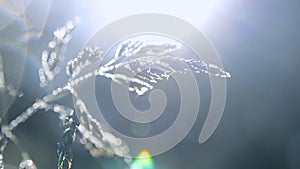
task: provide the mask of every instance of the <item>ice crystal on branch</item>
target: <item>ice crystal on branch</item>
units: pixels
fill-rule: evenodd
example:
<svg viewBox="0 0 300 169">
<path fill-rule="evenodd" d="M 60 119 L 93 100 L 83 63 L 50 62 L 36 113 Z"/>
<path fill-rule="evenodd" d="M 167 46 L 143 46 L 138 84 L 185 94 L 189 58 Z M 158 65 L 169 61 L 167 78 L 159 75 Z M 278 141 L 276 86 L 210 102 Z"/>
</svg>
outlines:
<svg viewBox="0 0 300 169">
<path fill-rule="evenodd" d="M 102 60 L 103 55 L 102 57 L 103 52 L 99 49 L 101 48 L 94 47 L 94 48 L 89 47 L 85 47 L 78 55 L 77 57 L 69 61 L 66 68 L 66 72 L 70 77 L 74 78 L 78 76 L 84 68 L 88 66 L 93 63 L 97 63 Z"/>
<path fill-rule="evenodd" d="M 66 46 L 69 42 L 71 39 L 71 34 L 79 22 L 78 18 L 73 19 L 75 20 L 71 20 L 66 23 L 63 27 L 58 29 L 54 32 L 54 36 L 53 40 L 48 43 L 48 49 L 43 51 L 41 60 L 42 68 L 39 70 L 40 84 L 41 87 L 45 87 L 49 82 L 53 81 L 55 77 L 60 71 L 60 62 L 63 60 L 65 51 L 66 50 Z"/>
<path fill-rule="evenodd" d="M 6 136 L 1 134 L 0 137 L 0 169 L 1 169 L 5 168 L 3 167 L 4 165 L 4 161 L 3 160 L 4 156 L 3 156 L 5 148 L 6 148 L 7 144 L 7 137 Z"/>
<path fill-rule="evenodd" d="M 214 76 L 222 78 L 229 78 L 232 76 L 230 74 L 217 66 L 213 64 L 210 64 L 198 59 L 190 58 L 186 58 L 179 56 L 174 55 L 173 52 L 181 49 L 182 44 L 178 43 L 152 44 L 146 44 L 142 42 L 138 41 L 135 42 L 129 41 L 123 43 L 119 45 L 115 52 L 114 57 L 110 61 L 99 68 L 97 75 L 112 79 L 114 82 L 121 83 L 130 83 L 129 90 L 139 95 L 142 95 L 148 91 L 153 89 L 153 83 L 157 83 L 162 80 L 167 80 L 174 73 L 184 73 L 189 70 L 195 73 L 205 73 Z M 128 77 L 123 74 L 117 74 L 111 73 L 121 67 L 126 68 L 136 75 L 135 77 Z M 183 67 L 182 64 L 188 65 Z"/>
<path fill-rule="evenodd" d="M 62 139 L 58 142 L 58 151 L 57 149 L 58 157 L 58 169 L 71 169 L 72 164 L 73 154 L 71 149 L 71 145 L 72 145 L 75 139 L 76 131 L 76 127 L 80 124 L 78 119 L 75 113 L 72 111 L 70 115 L 66 117 L 65 124 L 67 127 L 64 132 L 63 135 Z"/>
</svg>

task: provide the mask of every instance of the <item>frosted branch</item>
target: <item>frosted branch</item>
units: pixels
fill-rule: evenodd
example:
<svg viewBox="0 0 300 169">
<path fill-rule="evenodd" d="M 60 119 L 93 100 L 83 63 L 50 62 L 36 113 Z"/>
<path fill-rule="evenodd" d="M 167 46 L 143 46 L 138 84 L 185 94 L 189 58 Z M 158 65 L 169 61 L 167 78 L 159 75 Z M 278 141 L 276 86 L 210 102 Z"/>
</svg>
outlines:
<svg viewBox="0 0 300 169">
<path fill-rule="evenodd" d="M 58 169 L 71 169 L 72 163 L 73 155 L 71 147 L 75 139 L 75 138 L 77 127 L 80 124 L 78 119 L 75 113 L 72 111 L 70 115 L 65 119 L 65 124 L 67 127 L 64 132 L 63 135 L 62 139 L 57 143 L 58 147 L 57 153 L 58 155 L 58 166 L 57 164 Z"/>
<path fill-rule="evenodd" d="M 0 169 L 4 169 L 4 151 L 7 145 L 7 138 L 6 136 L 1 134 L 0 137 Z"/>
<path fill-rule="evenodd" d="M 71 39 L 71 34 L 78 24 L 79 22 L 79 18 L 75 18 L 74 20 L 67 21 L 65 25 L 61 28 L 57 29 L 54 33 L 54 37 L 52 41 L 50 41 L 48 45 L 48 49 L 43 51 L 42 54 L 41 61 L 42 67 L 39 71 L 40 85 L 41 87 L 45 87 L 49 82 L 53 81 L 55 77 L 60 71 L 60 64 L 64 57 L 65 50 L 67 45 Z"/>
<path fill-rule="evenodd" d="M 90 152 L 92 156 L 96 157 L 100 155 L 111 155 L 115 154 L 119 156 L 128 157 L 129 157 L 129 149 L 126 144 L 120 139 L 116 137 L 112 134 L 109 132 L 105 131 L 103 127 L 91 114 L 86 107 L 85 103 L 84 103 L 72 87 L 69 87 L 70 92 L 71 92 L 75 99 L 75 106 L 77 109 L 77 113 L 80 124 L 78 127 L 78 130 L 81 136 L 80 140 Z"/>
<path fill-rule="evenodd" d="M 20 152 L 22 159 L 20 163 L 19 164 L 19 169 L 37 169 L 36 165 L 35 164 L 31 158 L 30 158 L 29 154 L 20 147 L 20 142 L 18 138 L 10 131 L 8 126 L 1 126 L 1 133 L 3 134 L 2 139 L 5 139 L 4 144 L 1 145 L 1 150 L 3 149 L 4 152 L 5 147 L 7 143 L 7 142 L 6 138 L 10 140 L 16 146 Z M 0 166 L 0 167 L 4 168 L 4 165 Z M 2 161 L 3 163 L 3 160 Z"/>
<path fill-rule="evenodd" d="M 85 47 L 78 55 L 78 56 L 68 62 L 66 69 L 66 73 L 73 78 L 77 77 L 81 72 L 82 70 L 88 66 L 93 63 L 97 63 L 101 61 L 103 56 L 102 57 L 103 53 L 98 47 L 91 48 L 93 47 Z"/>
<path fill-rule="evenodd" d="M 125 142 L 111 133 L 96 119 L 92 115 L 87 108 L 85 102 L 80 98 L 75 89 L 80 83 L 90 78 L 97 76 L 105 77 L 115 83 L 128 84 L 128 90 L 139 95 L 143 95 L 154 88 L 155 83 L 164 80 L 168 80 L 173 73 L 185 73 L 188 71 L 195 73 L 202 73 L 221 78 L 231 78 L 230 74 L 216 65 L 209 63 L 197 58 L 191 58 L 176 55 L 176 52 L 182 48 L 182 43 L 147 44 L 140 41 L 128 41 L 120 44 L 117 48 L 110 60 L 100 64 L 103 59 L 103 51 L 97 47 L 85 47 L 76 57 L 69 61 L 66 67 L 66 72 L 69 77 L 68 81 L 59 87 L 35 102 L 7 125 L 1 125 L 0 142 L 0 169 L 4 168 L 3 155 L 7 142 L 11 141 L 19 148 L 19 139 L 11 132 L 22 123 L 26 121 L 40 110 L 52 110 L 59 115 L 59 119 L 64 122 L 66 128 L 61 139 L 58 143 L 58 169 L 70 169 L 72 165 L 72 160 L 73 156 L 71 148 L 77 133 L 81 143 L 89 150 L 93 157 L 104 155 L 110 156 L 117 155 L 130 159 L 129 148 Z M 69 21 L 61 28 L 55 30 L 53 40 L 49 42 L 47 49 L 43 51 L 41 59 L 41 67 L 39 71 L 40 86 L 44 87 L 50 82 L 54 80 L 61 68 L 61 62 L 64 57 L 66 47 L 72 37 L 71 34 L 79 22 L 77 18 L 73 20 Z M 23 93 L 15 89 L 13 85 L 8 85 L 5 78 L 4 65 L 2 56 L 0 53 L 0 90 L 7 90 L 11 96 L 21 96 Z M 74 108 L 69 108 L 59 104 L 50 104 L 55 100 L 67 94 L 71 94 L 74 99 Z M 20 148 L 22 160 L 18 168 L 35 169 L 37 168 L 27 153 Z M 116 71 L 120 68 L 125 68 L 133 73 L 134 77 Z M 90 69 L 95 64 L 101 65 L 97 68 Z"/>
</svg>

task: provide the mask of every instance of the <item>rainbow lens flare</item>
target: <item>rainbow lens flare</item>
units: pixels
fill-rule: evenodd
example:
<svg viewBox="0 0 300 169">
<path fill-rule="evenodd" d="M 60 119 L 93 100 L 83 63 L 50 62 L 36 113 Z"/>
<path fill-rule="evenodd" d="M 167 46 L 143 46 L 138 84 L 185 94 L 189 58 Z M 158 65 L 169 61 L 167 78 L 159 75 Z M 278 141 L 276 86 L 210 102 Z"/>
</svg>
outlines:
<svg viewBox="0 0 300 169">
<path fill-rule="evenodd" d="M 131 163 L 130 169 L 155 169 L 155 167 L 153 161 L 153 160 L 149 151 L 147 150 L 143 150 L 136 158 L 132 164 Z"/>
</svg>

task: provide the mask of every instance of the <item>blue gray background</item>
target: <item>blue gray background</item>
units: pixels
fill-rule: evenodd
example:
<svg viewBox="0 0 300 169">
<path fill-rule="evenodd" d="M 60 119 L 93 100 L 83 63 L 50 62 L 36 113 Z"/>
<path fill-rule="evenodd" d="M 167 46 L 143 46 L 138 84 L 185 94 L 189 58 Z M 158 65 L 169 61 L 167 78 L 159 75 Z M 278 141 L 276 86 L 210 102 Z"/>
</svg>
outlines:
<svg viewBox="0 0 300 169">
<path fill-rule="evenodd" d="M 25 94 L 23 98 L 15 99 L 9 109 L 9 119 L 13 119 L 20 112 L 32 103 L 36 98 L 41 96 L 66 80 L 66 76 L 63 72 L 48 89 L 39 89 L 37 70 L 40 66 L 39 61 L 41 53 L 51 38 L 53 30 L 63 25 L 65 21 L 78 15 L 81 19 L 82 23 L 75 32 L 73 39 L 68 48 L 66 55 L 66 60 L 76 56 L 88 39 L 97 31 L 107 24 L 125 16 L 142 13 L 162 13 L 172 15 L 188 21 L 209 37 L 218 51 L 224 67 L 228 71 L 232 73 L 232 78 L 227 81 L 227 101 L 222 121 L 213 136 L 203 144 L 198 144 L 198 137 L 209 107 L 210 95 L 208 78 L 203 74 L 197 77 L 201 94 L 201 106 L 197 120 L 191 131 L 183 141 L 173 149 L 153 158 L 157 169 L 180 169 L 184 168 L 197 169 L 201 168 L 206 169 L 268 169 L 296 169 L 300 168 L 300 92 L 299 88 L 300 84 L 299 74 L 300 70 L 300 42 L 299 25 L 300 13 L 299 8 L 300 4 L 297 0 L 277 1 L 264 0 L 260 1 L 240 0 L 213 1 L 209 2 L 191 0 L 181 1 L 144 1 L 130 0 L 122 2 L 114 1 L 92 1 L 72 2 L 64 0 L 42 1 L 32 0 L 27 10 L 28 16 L 26 20 L 37 32 L 42 30 L 43 34 L 39 37 L 33 36 L 26 47 L 28 54 L 26 60 L 24 58 L 7 61 L 9 65 L 9 71 L 14 72 L 11 76 L 19 76 L 18 73 L 24 73 L 21 79 L 20 88 Z M 29 152 L 40 168 L 55 168 L 56 162 L 56 143 L 63 131 L 63 127 L 55 114 L 43 111 L 22 125 L 14 132 L 21 137 L 22 144 Z M 124 164 L 120 158 L 111 158 L 101 157 L 94 160 L 78 142 L 74 147 L 74 168 L 98 168 L 124 168 Z M 10 164 L 15 164 L 20 157 L 13 146 L 9 145 L 5 159 Z M 25 48 L 16 48 L 13 41 L 9 48 L 5 45 L 1 45 L 2 55 L 9 57 L 11 50 L 21 51 Z M 14 13 L 14 9 L 2 6 L 0 16 L 3 24 L 6 18 L 15 15 L 8 15 L 7 11 Z M 5 35 L 10 35 L 15 42 L 20 42 L 21 35 L 14 33 L 15 29 L 9 29 Z M 72 105 L 71 97 L 59 100 L 67 105 Z M 1 44 L 8 43 L 7 37 L 1 35 Z M 24 71 L 18 70 L 18 66 L 25 63 Z M 103 79 L 99 79 L 101 84 L 110 83 Z M 108 116 L 113 122 L 118 120 L 113 116 Z M 18 27 L 18 24 L 11 24 L 10 28 Z M 155 126 L 158 130 L 167 126 Z M 166 122 L 171 123 L 172 116 Z M 106 89 L 104 84 L 101 88 Z M 108 105 L 107 110 L 111 110 Z"/>
</svg>

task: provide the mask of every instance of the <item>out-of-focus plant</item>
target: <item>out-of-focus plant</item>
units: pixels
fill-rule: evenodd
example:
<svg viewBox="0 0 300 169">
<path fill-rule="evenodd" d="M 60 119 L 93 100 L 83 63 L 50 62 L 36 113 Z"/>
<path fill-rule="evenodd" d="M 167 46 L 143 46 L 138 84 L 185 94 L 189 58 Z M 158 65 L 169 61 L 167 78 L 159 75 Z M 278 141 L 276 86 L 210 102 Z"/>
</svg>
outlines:
<svg viewBox="0 0 300 169">
<path fill-rule="evenodd" d="M 167 79 L 174 73 L 184 73 L 190 70 L 195 73 L 203 73 L 222 78 L 229 78 L 230 74 L 217 66 L 197 59 L 181 57 L 172 55 L 173 52 L 182 48 L 181 43 L 147 44 L 140 41 L 128 41 L 120 44 L 117 48 L 113 57 L 95 69 L 87 73 L 82 74 L 83 69 L 93 63 L 103 61 L 103 51 L 97 47 L 86 47 L 73 59 L 69 61 L 66 68 L 66 72 L 70 77 L 67 82 L 43 97 L 38 99 L 27 109 L 6 125 L 1 124 L 0 141 L 0 169 L 4 168 L 3 154 L 8 141 L 14 143 L 19 149 L 22 159 L 19 165 L 19 168 L 33 169 L 37 168 L 27 152 L 20 148 L 19 143 L 19 139 L 13 134 L 13 130 L 26 121 L 41 109 L 57 113 L 60 120 L 64 122 L 66 128 L 62 136 L 57 145 L 58 160 L 57 169 L 70 169 L 72 165 L 72 161 L 73 155 L 71 147 L 75 139 L 79 138 L 81 143 L 83 143 L 93 157 L 104 155 L 124 156 L 128 165 L 131 161 L 129 154 L 129 149 L 125 142 L 118 138 L 102 127 L 100 122 L 95 119 L 86 107 L 85 103 L 78 95 L 75 89 L 79 84 L 88 79 L 97 76 L 101 76 L 110 79 L 114 82 L 119 83 L 125 83 L 129 84 L 129 91 L 139 95 L 143 95 L 154 88 L 154 84 Z M 41 61 L 41 67 L 39 71 L 40 86 L 45 87 L 54 80 L 56 75 L 60 72 L 61 64 L 67 45 L 71 39 L 71 34 L 80 21 L 76 18 L 73 20 L 69 21 L 61 28 L 54 31 L 54 38 L 48 44 L 48 48 L 42 52 Z M 71 94 L 74 99 L 74 109 L 52 102 L 67 94 Z M 0 54 L 0 90 L 6 90 L 10 89 L 5 83 L 5 73 L 2 68 L 3 66 L 2 57 Z M 129 70 L 137 76 L 129 77 L 124 74 L 115 73 L 118 68 L 124 68 Z M 11 89 L 12 94 L 10 95 L 16 95 L 17 92 Z M 177 66 L 184 63 L 187 66 Z"/>
</svg>

